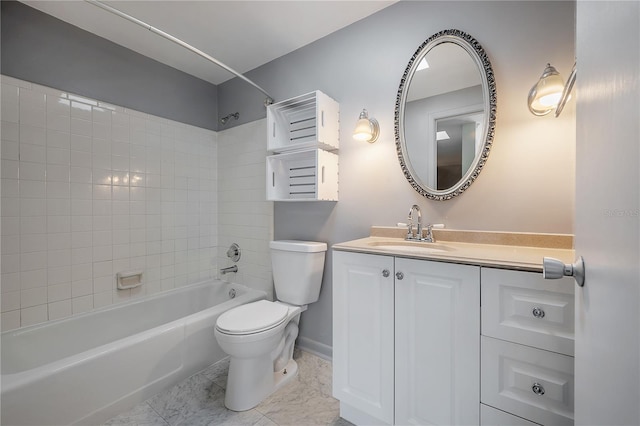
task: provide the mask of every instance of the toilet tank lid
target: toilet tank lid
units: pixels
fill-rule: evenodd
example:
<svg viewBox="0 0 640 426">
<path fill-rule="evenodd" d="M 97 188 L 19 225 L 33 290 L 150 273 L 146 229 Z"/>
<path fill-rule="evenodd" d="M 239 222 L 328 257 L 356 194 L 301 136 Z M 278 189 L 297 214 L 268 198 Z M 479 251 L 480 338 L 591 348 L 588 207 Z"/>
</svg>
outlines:
<svg viewBox="0 0 640 426">
<path fill-rule="evenodd" d="M 270 248 L 272 249 L 285 251 L 304 252 L 323 252 L 327 250 L 327 244 L 323 242 L 304 241 L 290 240 L 280 240 L 276 241 L 270 241 Z"/>
</svg>

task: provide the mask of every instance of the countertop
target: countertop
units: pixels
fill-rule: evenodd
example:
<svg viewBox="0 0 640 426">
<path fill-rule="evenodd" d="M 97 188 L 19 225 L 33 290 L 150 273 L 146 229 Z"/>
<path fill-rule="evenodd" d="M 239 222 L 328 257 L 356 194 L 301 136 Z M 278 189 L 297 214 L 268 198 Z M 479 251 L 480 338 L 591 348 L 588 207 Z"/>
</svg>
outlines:
<svg viewBox="0 0 640 426">
<path fill-rule="evenodd" d="M 412 242 L 398 236 L 407 230 L 392 231 L 398 228 L 389 228 L 373 227 L 370 237 L 339 243 L 332 246 L 334 250 L 366 253 L 472 265 L 522 270 L 538 272 L 542 271 L 543 257 L 552 257 L 567 263 L 574 263 L 574 250 L 555 243 L 558 239 L 558 235 L 540 234 L 523 234 L 503 233 L 508 244 L 487 243 L 452 241 L 446 240 L 446 232 L 434 232 L 436 243 Z M 483 234 L 471 231 L 455 231 L 456 235 L 462 232 L 473 236 L 472 241 L 500 241 L 502 238 L 496 238 L 496 233 L 490 233 L 491 238 L 483 238 Z M 419 246 L 436 248 L 441 250 L 433 251 L 420 249 Z M 531 243 L 533 235 L 537 246 L 523 245 Z M 544 247 L 544 241 L 549 241 L 551 247 Z M 393 245 L 393 248 L 378 246 L 381 244 Z"/>
</svg>

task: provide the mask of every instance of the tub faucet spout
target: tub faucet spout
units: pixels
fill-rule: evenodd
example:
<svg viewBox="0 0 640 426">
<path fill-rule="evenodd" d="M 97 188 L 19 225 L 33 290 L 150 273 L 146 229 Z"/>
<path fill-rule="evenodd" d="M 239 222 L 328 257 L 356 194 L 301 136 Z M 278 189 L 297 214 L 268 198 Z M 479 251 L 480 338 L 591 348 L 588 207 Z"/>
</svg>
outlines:
<svg viewBox="0 0 640 426">
<path fill-rule="evenodd" d="M 233 265 L 233 266 L 225 268 L 220 269 L 221 274 L 224 275 L 228 273 L 235 273 L 238 271 L 238 267 L 237 265 Z"/>
</svg>

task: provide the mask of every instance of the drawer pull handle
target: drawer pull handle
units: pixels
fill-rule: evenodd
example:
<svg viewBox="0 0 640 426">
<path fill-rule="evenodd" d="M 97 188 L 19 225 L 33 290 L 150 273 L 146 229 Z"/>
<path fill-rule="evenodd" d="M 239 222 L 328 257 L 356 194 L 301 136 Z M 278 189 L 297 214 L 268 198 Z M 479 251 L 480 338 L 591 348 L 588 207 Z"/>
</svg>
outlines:
<svg viewBox="0 0 640 426">
<path fill-rule="evenodd" d="M 540 318 L 540 319 L 545 317 L 545 313 L 543 309 L 539 307 L 535 307 L 532 311 L 532 315 L 536 318 Z"/>
<path fill-rule="evenodd" d="M 398 280 L 402 280 L 404 278 L 404 274 L 402 272 L 398 272 L 396 273 L 396 277 Z"/>
<path fill-rule="evenodd" d="M 389 278 L 390 274 L 389 270 L 385 269 L 382 272 L 383 277 L 387 278 L 388 276 Z"/>
<path fill-rule="evenodd" d="M 532 391 L 537 395 L 541 396 L 545 394 L 545 391 L 542 385 L 538 383 L 534 383 L 532 386 Z"/>
</svg>

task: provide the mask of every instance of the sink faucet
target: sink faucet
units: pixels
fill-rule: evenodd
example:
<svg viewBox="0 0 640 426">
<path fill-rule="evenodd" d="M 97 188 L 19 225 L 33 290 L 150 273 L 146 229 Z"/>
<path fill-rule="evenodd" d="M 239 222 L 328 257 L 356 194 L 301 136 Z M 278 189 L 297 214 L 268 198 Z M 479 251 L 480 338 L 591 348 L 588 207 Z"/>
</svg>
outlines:
<svg viewBox="0 0 640 426">
<path fill-rule="evenodd" d="M 419 206 L 414 204 L 409 211 L 408 216 L 408 228 L 406 238 L 408 240 L 420 240 L 422 237 L 422 222 L 421 211 Z M 417 214 L 417 231 L 415 235 L 413 233 L 413 216 L 414 210 Z"/>
<path fill-rule="evenodd" d="M 408 225 L 407 234 L 405 238 L 407 240 L 412 240 L 428 242 L 430 243 L 435 242 L 432 231 L 432 225 L 430 224 L 426 225 L 427 232 L 425 237 L 422 236 L 423 227 L 420 207 L 417 205 L 413 205 L 409 211 L 408 218 Z M 417 215 L 417 231 L 414 236 L 413 230 L 414 210 Z"/>
</svg>

